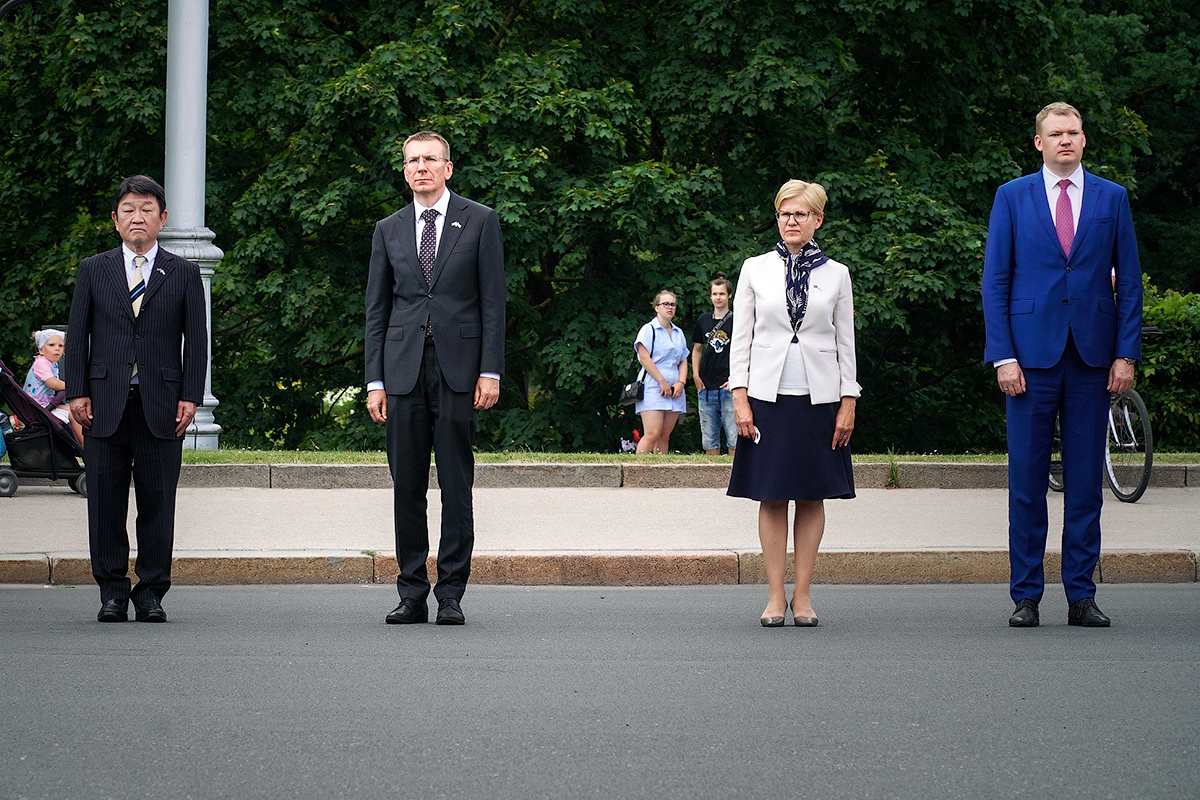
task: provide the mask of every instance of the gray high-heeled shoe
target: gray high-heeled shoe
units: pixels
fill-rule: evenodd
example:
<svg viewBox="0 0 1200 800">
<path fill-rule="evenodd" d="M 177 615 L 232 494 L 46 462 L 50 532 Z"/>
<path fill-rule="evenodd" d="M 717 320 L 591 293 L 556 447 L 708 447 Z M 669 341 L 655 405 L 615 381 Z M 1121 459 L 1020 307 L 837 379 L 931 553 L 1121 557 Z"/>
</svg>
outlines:
<svg viewBox="0 0 1200 800">
<path fill-rule="evenodd" d="M 789 604 L 789 608 L 792 609 L 794 625 L 798 627 L 817 627 L 819 623 L 817 616 L 796 616 L 794 610 L 794 596 Z"/>
</svg>

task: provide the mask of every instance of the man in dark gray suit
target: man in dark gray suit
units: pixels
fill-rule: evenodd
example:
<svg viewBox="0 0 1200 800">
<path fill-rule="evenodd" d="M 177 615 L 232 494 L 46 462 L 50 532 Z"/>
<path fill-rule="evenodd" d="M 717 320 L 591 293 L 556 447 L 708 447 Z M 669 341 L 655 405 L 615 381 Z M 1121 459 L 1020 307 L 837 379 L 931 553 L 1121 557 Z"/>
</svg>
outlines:
<svg viewBox="0 0 1200 800">
<path fill-rule="evenodd" d="M 435 454 L 443 510 L 434 594 L 438 601 L 437 624 L 464 624 L 460 603 L 468 580 L 473 543 L 473 446 L 478 411 L 495 405 L 504 364 L 505 307 L 506 297 L 502 238 L 496 212 L 452 193 L 445 186 L 453 171 L 448 142 L 436 132 L 425 131 L 411 135 L 404 143 L 404 177 L 414 193 L 414 202 L 375 225 L 366 295 L 365 368 L 368 410 L 374 422 L 387 424 L 387 449 L 393 482 L 399 605 L 385 618 L 390 625 L 427 622 L 430 585 L 426 565 L 429 548 L 426 499 L 431 450 Z"/>
<path fill-rule="evenodd" d="M 111 216 L 123 246 L 85 259 L 80 264 L 69 319 L 70 346 L 65 353 L 66 387 L 72 417 L 83 426 L 91 561 L 103 604 L 97 619 L 102 622 L 125 622 L 131 598 L 138 622 L 166 622 L 161 600 L 170 587 L 176 490 L 180 469 L 183 434 L 203 397 L 208 340 L 204 294 L 198 265 L 160 249 L 156 239 L 167 218 L 164 190 L 152 177 L 134 176 L 122 182 L 113 200 Z M 136 492 L 137 585 L 133 588 L 128 577 L 129 541 L 126 526 L 131 475 Z"/>
</svg>

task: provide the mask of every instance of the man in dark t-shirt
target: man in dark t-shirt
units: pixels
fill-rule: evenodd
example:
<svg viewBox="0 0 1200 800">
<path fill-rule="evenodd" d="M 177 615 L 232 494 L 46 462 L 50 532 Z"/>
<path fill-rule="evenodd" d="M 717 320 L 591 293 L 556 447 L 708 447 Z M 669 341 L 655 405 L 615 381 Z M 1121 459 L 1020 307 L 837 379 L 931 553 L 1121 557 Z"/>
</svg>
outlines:
<svg viewBox="0 0 1200 800">
<path fill-rule="evenodd" d="M 727 451 L 732 454 L 735 448 L 737 435 L 734 418 L 732 396 L 728 388 L 730 349 L 733 332 L 733 315 L 730 309 L 733 285 L 721 272 L 710 284 L 710 297 L 714 311 L 701 314 L 692 331 L 693 350 L 692 354 L 694 379 L 697 389 L 697 401 L 703 446 L 706 453 L 712 455 L 720 453 L 720 434 L 724 428 Z"/>
</svg>

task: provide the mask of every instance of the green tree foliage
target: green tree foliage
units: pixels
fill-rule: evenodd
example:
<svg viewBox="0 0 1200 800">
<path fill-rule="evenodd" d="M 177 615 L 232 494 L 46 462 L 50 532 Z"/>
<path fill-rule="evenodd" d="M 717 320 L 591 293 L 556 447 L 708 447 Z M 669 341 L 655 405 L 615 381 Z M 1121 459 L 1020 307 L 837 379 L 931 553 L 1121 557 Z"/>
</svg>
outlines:
<svg viewBox="0 0 1200 800">
<path fill-rule="evenodd" d="M 1077 37 L 1094 83 L 1104 86 L 1105 104 L 1130 108 L 1143 121 L 1149 133 L 1149 147 L 1133 150 L 1136 185 L 1133 205 L 1144 269 L 1161 286 L 1200 293 L 1200 128 L 1195 121 L 1200 120 L 1200 19 L 1195 4 L 1170 0 L 1086 0 L 1072 14 L 1078 32 Z"/>
<path fill-rule="evenodd" d="M 1146 0 L 1115 18 L 1101 3 L 1020 0 L 822 0 L 796 3 L 696 0 L 631 5 L 588 0 L 480 0 L 391 3 L 326 0 L 216 0 L 211 11 L 207 219 L 226 255 L 214 280 L 214 389 L 228 444 L 271 447 L 382 447 L 382 430 L 364 421 L 361 399 L 345 389 L 361 384 L 363 294 L 372 224 L 409 202 L 400 164 L 403 136 L 430 127 L 448 136 L 456 165 L 452 189 L 498 209 L 507 247 L 508 365 L 498 409 L 481 417 L 480 447 L 546 450 L 610 449 L 635 424 L 614 402 L 635 332 L 651 315 L 650 298 L 661 287 L 679 293 L 683 327 L 707 307 L 707 281 L 719 270 L 735 278 L 742 259 L 774 245 L 771 199 L 782 181 L 796 176 L 823 182 L 831 197 L 819 243 L 853 270 L 858 316 L 860 449 L 960 451 L 1003 448 L 1002 411 L 991 370 L 983 366 L 979 281 L 988 210 L 995 186 L 1040 164 L 1031 144 L 1033 114 L 1049 100 L 1068 98 L 1086 113 L 1090 166 L 1132 188 L 1153 185 L 1167 198 L 1185 196 L 1170 173 L 1196 132 L 1162 97 L 1196 91 L 1183 66 L 1151 103 L 1137 104 L 1138 61 L 1114 58 L 1107 41 L 1160 57 L 1195 54 L 1194 41 L 1162 29 L 1180 23 L 1180 3 Z M 107 217 L 110 192 L 121 175 L 162 170 L 166 4 L 115 0 L 48 0 L 0 26 L 0 120 L 6 140 L 0 183 L 10 214 L 0 221 L 7 262 L 0 284 L 0 356 L 29 355 L 28 329 L 64 318 L 79 257 L 116 245 Z M 1152 149 L 1156 137 L 1180 149 L 1174 161 Z M 1156 247 L 1181 247 L 1174 234 L 1153 239 Z M 1161 284 L 1171 286 L 1191 275 L 1182 267 Z"/>
</svg>

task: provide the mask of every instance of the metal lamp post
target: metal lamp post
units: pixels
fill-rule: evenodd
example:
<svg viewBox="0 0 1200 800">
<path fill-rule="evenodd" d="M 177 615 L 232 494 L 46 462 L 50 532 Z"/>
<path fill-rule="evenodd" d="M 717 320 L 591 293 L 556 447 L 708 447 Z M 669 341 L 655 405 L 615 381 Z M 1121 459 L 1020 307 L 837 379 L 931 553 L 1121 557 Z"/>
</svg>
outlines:
<svg viewBox="0 0 1200 800">
<path fill-rule="evenodd" d="M 200 265 L 204 289 L 209 343 L 203 402 L 197 409 L 196 416 L 185 437 L 185 447 L 204 450 L 217 449 L 221 427 L 215 422 L 213 410 L 219 403 L 211 389 L 212 363 L 211 343 L 212 337 L 211 278 L 224 253 L 212 243 L 216 235 L 205 225 L 207 67 L 208 41 L 208 0 L 168 0 L 168 23 L 165 164 L 164 185 L 169 213 L 168 222 L 159 235 L 159 244 L 165 249 Z"/>
</svg>

